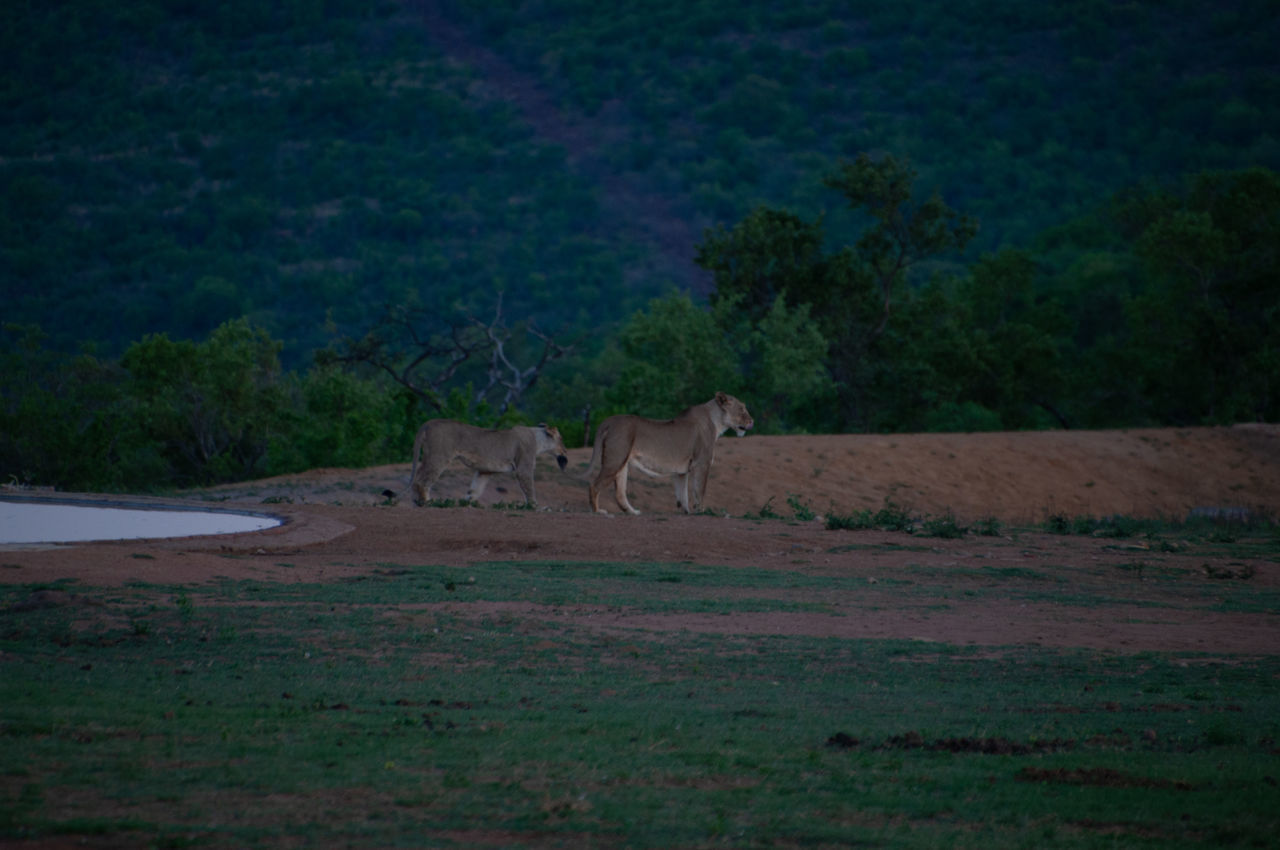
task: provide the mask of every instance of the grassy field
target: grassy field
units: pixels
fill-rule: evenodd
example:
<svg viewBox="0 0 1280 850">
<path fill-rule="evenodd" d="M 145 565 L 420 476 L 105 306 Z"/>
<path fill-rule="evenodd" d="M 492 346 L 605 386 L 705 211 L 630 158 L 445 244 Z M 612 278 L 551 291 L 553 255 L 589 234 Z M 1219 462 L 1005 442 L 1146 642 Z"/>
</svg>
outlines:
<svg viewBox="0 0 1280 850">
<path fill-rule="evenodd" d="M 391 562 L 354 580 L 328 584 L 237 582 L 95 588 L 74 584 L 0 586 L 0 840 L 83 836 L 108 846 L 205 847 L 836 847 L 1178 847 L 1271 845 L 1279 829 L 1280 656 L 1104 653 L 1028 646 L 964 647 L 921 641 L 848 640 L 601 628 L 591 622 L 590 611 L 722 613 L 823 610 L 823 595 L 855 595 L 866 581 L 778 571 L 680 564 L 527 562 L 456 568 Z M 1002 599 L 1064 597 L 1067 605 L 1094 605 L 1087 593 L 1048 574 L 991 570 L 981 593 Z M 1205 577 L 1222 605 L 1280 612 L 1274 591 Z M 904 603 L 930 597 L 939 573 L 918 569 L 899 584 Z"/>
</svg>

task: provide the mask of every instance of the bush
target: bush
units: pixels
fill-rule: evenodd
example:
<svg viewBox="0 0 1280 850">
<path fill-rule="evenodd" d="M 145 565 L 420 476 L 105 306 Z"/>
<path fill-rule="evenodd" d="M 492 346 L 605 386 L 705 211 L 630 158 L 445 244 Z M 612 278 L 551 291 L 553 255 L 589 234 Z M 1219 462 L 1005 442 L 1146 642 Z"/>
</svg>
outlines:
<svg viewBox="0 0 1280 850">
<path fill-rule="evenodd" d="M 981 519 L 973 526 L 972 530 L 977 534 L 981 536 L 1000 536 L 1002 529 L 1002 524 L 996 517 L 986 517 Z"/>
<path fill-rule="evenodd" d="M 949 511 L 940 517 L 926 517 L 922 524 L 922 533 L 927 536 L 951 539 L 961 538 L 967 533 L 968 529 L 958 524 L 953 514 Z"/>
<path fill-rule="evenodd" d="M 866 509 L 847 515 L 838 514 L 833 510 L 827 511 L 825 519 L 825 527 L 829 530 L 866 530 L 876 527 L 871 511 Z"/>
<path fill-rule="evenodd" d="M 907 510 L 896 504 L 891 499 L 886 498 L 883 507 L 874 515 L 874 523 L 876 527 L 889 531 L 898 531 L 910 533 L 914 530 L 915 520 Z"/>
<path fill-rule="evenodd" d="M 811 521 L 816 518 L 816 514 L 808 504 L 801 502 L 800 496 L 791 493 L 787 498 L 787 504 L 792 508 L 793 512 L 794 518 L 801 521 Z"/>
</svg>

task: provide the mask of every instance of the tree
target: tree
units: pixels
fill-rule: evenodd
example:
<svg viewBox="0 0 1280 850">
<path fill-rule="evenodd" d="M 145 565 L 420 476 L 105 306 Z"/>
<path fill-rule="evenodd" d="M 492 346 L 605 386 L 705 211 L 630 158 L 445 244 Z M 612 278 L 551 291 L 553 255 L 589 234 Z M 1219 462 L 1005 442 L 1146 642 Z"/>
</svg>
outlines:
<svg viewBox="0 0 1280 850">
<path fill-rule="evenodd" d="M 547 365 L 573 352 L 573 345 L 561 344 L 528 321 L 509 328 L 503 315 L 503 299 L 500 292 L 492 320 L 485 322 L 460 308 L 450 321 L 433 311 L 400 306 L 388 308 L 377 325 L 360 339 L 344 337 L 316 356 L 319 366 L 340 363 L 365 366 L 384 374 L 420 400 L 436 416 L 457 408 L 449 402 L 450 391 L 478 380 L 482 382 L 479 390 L 474 390 L 465 413 L 470 415 L 496 403 L 500 414 L 517 409 L 524 397 L 536 384 Z"/>
<path fill-rule="evenodd" d="M 707 401 L 718 391 L 737 393 L 739 386 L 738 357 L 722 329 L 709 312 L 694 305 L 687 293 L 652 300 L 645 311 L 638 312 L 620 329 L 616 341 L 622 357 L 618 378 L 605 397 L 611 407 L 646 416 L 661 418 L 671 417 L 692 405 Z"/>
<path fill-rule="evenodd" d="M 1141 377 L 1138 386 L 1148 415 L 1155 421 L 1184 424 L 1280 419 L 1280 176 L 1265 168 L 1234 172 L 1205 172 L 1195 176 L 1181 192 L 1148 192 L 1125 199 L 1118 211 L 1148 272 L 1143 291 L 1128 304 L 1130 343 L 1126 351 Z"/>
<path fill-rule="evenodd" d="M 204 342 L 174 341 L 164 334 L 150 335 L 128 347 L 120 362 L 131 378 L 130 393 L 135 410 L 139 440 L 151 449 L 162 470 L 152 486 L 204 484 L 229 480 L 241 480 L 264 472 L 268 448 L 282 430 L 282 417 L 288 404 L 278 357 L 281 345 L 243 318 L 219 325 Z"/>
<path fill-rule="evenodd" d="M 864 336 L 861 346 L 868 349 L 884 331 L 892 313 L 895 296 L 905 282 L 908 271 L 922 260 L 948 252 L 962 250 L 977 232 L 977 222 L 949 208 L 936 193 L 916 205 L 911 202 L 916 173 L 907 163 L 888 155 L 876 161 L 864 152 L 824 180 L 824 185 L 843 193 L 851 207 L 867 212 L 875 223 L 858 239 L 854 250 L 861 270 L 869 276 L 880 305 L 879 315 Z"/>
<path fill-rule="evenodd" d="M 407 422 L 404 413 L 407 391 L 394 391 L 381 376 L 363 377 L 337 364 L 316 366 L 289 383 L 290 400 L 282 430 L 270 447 L 269 474 L 278 474 L 321 466 L 363 467 L 396 460 L 407 454 L 420 419 L 415 416 Z"/>
<path fill-rule="evenodd" d="M 790 307 L 784 294 L 777 297 L 764 315 L 753 321 L 737 310 L 734 301 L 723 299 L 711 313 L 735 350 L 741 374 L 739 394 L 754 415 L 759 433 L 783 433 L 799 429 L 814 431 L 826 430 L 830 425 L 829 411 L 838 392 L 826 368 L 827 341 L 812 318 L 808 304 Z"/>
<path fill-rule="evenodd" d="M 70 356 L 45 348 L 46 337 L 38 327 L 8 324 L 0 328 L 0 475 L 6 482 L 43 485 L 71 489 L 122 489 L 135 483 L 126 464 L 121 463 L 122 442 L 119 436 L 131 418 L 122 397 L 123 374 L 116 364 L 100 359 L 90 352 Z"/>
<path fill-rule="evenodd" d="M 761 319 L 770 311 L 775 300 L 789 292 L 792 303 L 814 304 L 821 296 L 822 285 L 826 282 L 826 258 L 823 253 L 824 234 L 821 220 L 807 221 L 789 212 L 760 206 L 729 230 L 721 225 L 707 232 L 703 242 L 697 246 L 695 262 L 713 274 L 715 289 L 711 295 L 711 303 L 731 302 L 735 310 L 742 312 L 753 322 Z"/>
<path fill-rule="evenodd" d="M 969 349 L 975 355 L 971 373 L 966 378 L 966 398 L 996 413 L 1005 429 L 1018 429 L 1040 424 L 1034 412 L 1037 407 L 1064 428 L 1071 424 L 1057 401 L 1065 380 L 1061 347 L 1069 342 L 1067 316 L 1055 302 L 1039 300 L 1036 295 L 1034 262 L 1025 252 L 1007 249 L 979 259 L 961 288 L 960 301 L 967 309 L 966 326 L 971 338 Z"/>
<path fill-rule="evenodd" d="M 912 200 L 915 173 L 907 163 L 888 156 L 876 160 L 864 153 L 823 180 L 827 187 L 841 191 L 852 208 L 865 212 L 868 224 L 855 244 L 830 253 L 825 251 L 822 219 L 810 222 L 784 211 L 759 208 L 733 228 L 709 231 L 698 251 L 697 262 L 714 273 L 716 286 L 712 304 L 732 303 L 754 327 L 783 296 L 787 305 L 806 308 L 828 345 L 827 368 L 838 389 L 837 411 L 826 420 L 838 428 L 896 427 L 899 421 L 885 413 L 897 403 L 882 404 L 886 387 L 896 393 L 892 377 L 915 354 L 909 350 L 920 339 L 909 323 L 921 318 L 907 308 L 918 295 L 907 277 L 925 259 L 962 249 L 977 231 L 973 221 L 949 208 L 936 194 L 919 203 Z M 888 334 L 895 338 L 892 347 L 883 343 Z M 927 398 L 926 386 L 917 397 Z"/>
</svg>

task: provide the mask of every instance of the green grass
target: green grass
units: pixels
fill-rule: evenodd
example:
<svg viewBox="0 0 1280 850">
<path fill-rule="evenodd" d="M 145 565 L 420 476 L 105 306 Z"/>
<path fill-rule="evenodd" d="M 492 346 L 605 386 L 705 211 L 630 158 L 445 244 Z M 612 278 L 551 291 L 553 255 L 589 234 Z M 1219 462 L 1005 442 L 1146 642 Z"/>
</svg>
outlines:
<svg viewBox="0 0 1280 850">
<path fill-rule="evenodd" d="M 0 586 L 0 839 L 72 834 L 146 846 L 563 846 L 688 847 L 845 846 L 1130 847 L 1265 846 L 1280 825 L 1276 799 L 1280 658 L 1160 653 L 1129 655 L 1016 646 L 965 648 L 930 642 L 729 635 L 598 627 L 578 609 L 640 613 L 820 611 L 822 599 L 856 600 L 866 580 L 700 564 L 514 563 L 457 568 L 387 563 L 363 576 L 329 584 L 228 581 L 210 585 L 91 588 L 76 585 Z M 1038 568 L 979 568 L 966 577 L 994 600 L 1088 593 Z M 1251 583 L 1151 572 L 1143 580 L 1245 595 Z M 912 567 L 892 587 L 908 605 L 935 591 L 940 574 Z M 477 601 L 514 603 L 476 617 L 438 603 Z M 1122 597 L 1133 575 L 1117 573 L 1106 601 Z M 1275 615 L 1280 599 L 1265 592 L 1257 605 Z"/>
</svg>

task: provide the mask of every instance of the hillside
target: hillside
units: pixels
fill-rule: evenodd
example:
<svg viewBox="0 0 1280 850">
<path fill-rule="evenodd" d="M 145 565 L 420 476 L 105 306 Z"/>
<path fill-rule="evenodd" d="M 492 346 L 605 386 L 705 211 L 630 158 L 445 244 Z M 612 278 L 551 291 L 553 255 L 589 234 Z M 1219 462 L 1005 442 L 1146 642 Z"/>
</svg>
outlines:
<svg viewBox="0 0 1280 850">
<path fill-rule="evenodd" d="M 819 180 L 841 160 L 866 150 L 910 158 L 925 194 L 935 190 L 983 225 L 972 251 L 1024 244 L 1093 210 L 1117 190 L 1144 181 L 1166 182 L 1205 168 L 1280 167 L 1280 104 L 1272 54 L 1280 24 L 1269 4 L 1028 4 L 915 2 L 906 4 L 654 2 L 634 11 L 563 2 L 339 2 L 293 3 L 77 2 L 10 9 L 0 46 L 0 290 L 8 321 L 40 323 L 63 350 L 94 340 L 110 353 L 152 331 L 196 339 L 229 318 L 246 315 L 284 342 L 286 364 L 299 365 L 333 333 L 363 331 L 388 303 L 447 309 L 457 301 L 483 313 L 502 289 L 510 315 L 535 318 L 546 328 L 585 328 L 614 323 L 670 287 L 706 292 L 707 280 L 692 256 L 706 226 L 731 224 L 760 202 L 826 217 L 832 240 L 844 239 L 859 226 Z M 1081 246 L 1059 234 L 1047 249 L 1054 264 L 1069 263 Z"/>
</svg>

